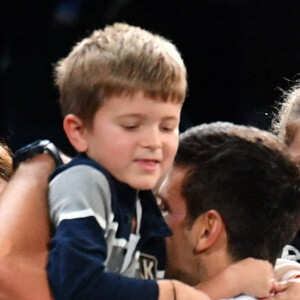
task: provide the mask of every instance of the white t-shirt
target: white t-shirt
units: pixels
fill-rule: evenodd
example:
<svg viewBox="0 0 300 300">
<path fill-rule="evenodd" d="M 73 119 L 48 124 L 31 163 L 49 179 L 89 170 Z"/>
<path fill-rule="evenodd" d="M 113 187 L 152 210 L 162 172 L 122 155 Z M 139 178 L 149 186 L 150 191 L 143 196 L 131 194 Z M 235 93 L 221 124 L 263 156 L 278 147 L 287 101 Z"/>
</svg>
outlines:
<svg viewBox="0 0 300 300">
<path fill-rule="evenodd" d="M 243 295 L 241 295 L 233 298 L 227 299 L 219 299 L 222 300 L 256 300 L 258 299 L 251 296 Z"/>
</svg>

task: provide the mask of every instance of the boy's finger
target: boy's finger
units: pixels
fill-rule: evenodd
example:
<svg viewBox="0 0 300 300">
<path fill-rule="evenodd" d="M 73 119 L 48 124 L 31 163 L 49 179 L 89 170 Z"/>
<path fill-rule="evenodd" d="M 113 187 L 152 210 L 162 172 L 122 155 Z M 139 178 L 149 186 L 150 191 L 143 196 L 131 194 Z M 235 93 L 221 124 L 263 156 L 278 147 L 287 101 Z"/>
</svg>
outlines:
<svg viewBox="0 0 300 300">
<path fill-rule="evenodd" d="M 284 291 L 288 288 L 289 283 L 287 281 L 283 281 L 279 282 L 275 281 L 277 282 L 273 282 L 273 291 L 276 293 Z"/>
</svg>

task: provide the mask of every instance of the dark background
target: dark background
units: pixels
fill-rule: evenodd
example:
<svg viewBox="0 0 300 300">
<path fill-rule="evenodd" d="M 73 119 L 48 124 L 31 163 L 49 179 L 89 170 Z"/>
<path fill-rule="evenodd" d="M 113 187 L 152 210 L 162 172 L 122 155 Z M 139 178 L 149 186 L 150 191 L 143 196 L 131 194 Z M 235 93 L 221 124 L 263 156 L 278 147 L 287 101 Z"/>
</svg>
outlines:
<svg viewBox="0 0 300 300">
<path fill-rule="evenodd" d="M 281 89 L 287 90 L 300 72 L 300 0 L 294 0 L 172 0 L 138 0 L 64 0 L 59 1 L 35 0 L 0 0 L 0 135 L 14 150 L 27 143 L 40 138 L 49 138 L 67 153 L 72 153 L 62 130 L 62 121 L 58 104 L 58 94 L 53 84 L 52 72 L 54 63 L 59 59 L 66 56 L 75 42 L 90 34 L 93 30 L 116 21 L 122 21 L 137 25 L 166 37 L 174 42 L 182 54 L 188 70 L 189 93 L 182 114 L 181 130 L 200 123 L 219 120 L 254 125 L 265 129 L 269 129 L 274 104 L 281 98 Z"/>
</svg>

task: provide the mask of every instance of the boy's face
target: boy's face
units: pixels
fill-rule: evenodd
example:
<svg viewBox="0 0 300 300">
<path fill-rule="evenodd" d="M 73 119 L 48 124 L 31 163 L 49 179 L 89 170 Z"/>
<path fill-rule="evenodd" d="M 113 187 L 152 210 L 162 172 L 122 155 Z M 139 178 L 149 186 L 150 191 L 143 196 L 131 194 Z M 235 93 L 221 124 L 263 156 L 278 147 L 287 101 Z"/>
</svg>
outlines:
<svg viewBox="0 0 300 300">
<path fill-rule="evenodd" d="M 127 184 L 136 189 L 142 190 L 151 189 L 154 187 L 160 177 L 165 173 L 172 163 L 178 147 L 178 127 L 180 118 L 181 104 L 159 101 L 145 96 L 141 91 L 131 96 L 122 95 L 120 96 L 113 96 L 106 101 L 97 111 L 94 118 L 92 128 L 85 128 L 85 138 L 87 146 L 86 154 L 103 166 L 118 180 Z"/>
</svg>

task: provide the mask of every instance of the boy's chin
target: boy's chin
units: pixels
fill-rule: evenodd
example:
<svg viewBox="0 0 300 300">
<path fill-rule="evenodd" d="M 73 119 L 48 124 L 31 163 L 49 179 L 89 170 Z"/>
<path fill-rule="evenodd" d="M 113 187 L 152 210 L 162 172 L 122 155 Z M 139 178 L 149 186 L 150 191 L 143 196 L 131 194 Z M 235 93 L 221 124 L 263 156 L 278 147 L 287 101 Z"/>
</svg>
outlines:
<svg viewBox="0 0 300 300">
<path fill-rule="evenodd" d="M 128 182 L 127 184 L 133 188 L 137 190 L 152 190 L 155 186 L 157 181 L 155 180 L 151 181 L 147 180 L 149 181 L 144 181 L 140 180 L 142 181 L 137 181 L 133 183 Z"/>
</svg>

